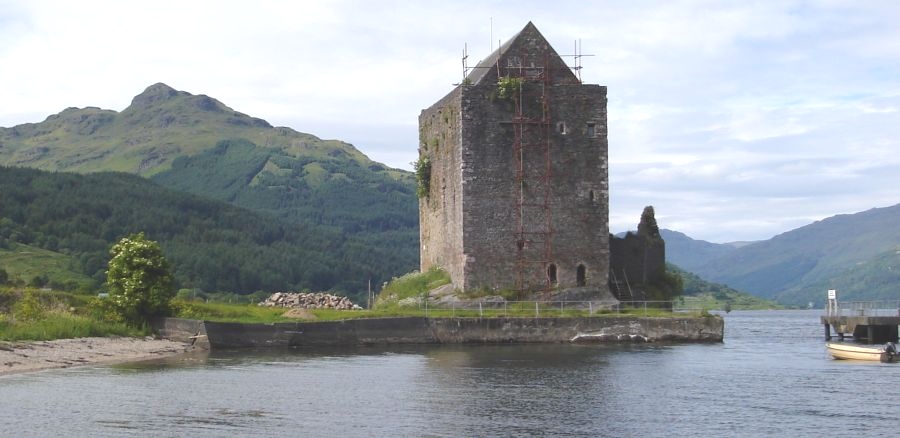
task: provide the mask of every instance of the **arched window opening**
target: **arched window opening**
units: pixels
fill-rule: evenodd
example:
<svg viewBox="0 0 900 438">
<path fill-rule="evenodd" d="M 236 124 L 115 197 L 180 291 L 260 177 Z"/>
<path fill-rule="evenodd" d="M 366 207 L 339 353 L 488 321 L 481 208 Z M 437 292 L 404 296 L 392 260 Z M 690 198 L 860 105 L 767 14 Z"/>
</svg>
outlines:
<svg viewBox="0 0 900 438">
<path fill-rule="evenodd" d="M 581 264 L 577 266 L 576 283 L 578 287 L 582 287 L 586 285 L 586 269 L 584 265 Z"/>
<path fill-rule="evenodd" d="M 560 134 L 565 135 L 567 134 L 567 131 L 565 122 L 561 121 L 557 123 L 557 130 Z"/>
<path fill-rule="evenodd" d="M 550 264 L 547 271 L 548 279 L 550 285 L 554 286 L 558 283 L 557 276 L 557 268 L 555 264 Z"/>
<path fill-rule="evenodd" d="M 593 190 L 590 190 L 589 192 L 589 196 L 590 202 L 594 202 L 595 200 L 595 194 Z"/>
</svg>

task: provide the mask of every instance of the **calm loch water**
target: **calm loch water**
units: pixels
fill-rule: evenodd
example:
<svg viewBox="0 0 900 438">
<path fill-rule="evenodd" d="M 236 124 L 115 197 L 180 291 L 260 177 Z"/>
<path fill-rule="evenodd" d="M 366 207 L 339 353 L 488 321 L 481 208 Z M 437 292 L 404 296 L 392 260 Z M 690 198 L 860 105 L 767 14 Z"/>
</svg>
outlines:
<svg viewBox="0 0 900 438">
<path fill-rule="evenodd" d="M 82 368 L 0 377 L 0 435 L 7 436 L 373 436 L 760 436 L 895 435 L 900 428 L 900 364 L 835 362 L 826 355 L 818 311 L 778 311 L 770 312 L 733 312 L 726 316 L 726 343 L 710 345 L 646 345 L 624 346 L 580 345 L 436 346 L 251 352 L 220 352 L 150 364 Z"/>
</svg>

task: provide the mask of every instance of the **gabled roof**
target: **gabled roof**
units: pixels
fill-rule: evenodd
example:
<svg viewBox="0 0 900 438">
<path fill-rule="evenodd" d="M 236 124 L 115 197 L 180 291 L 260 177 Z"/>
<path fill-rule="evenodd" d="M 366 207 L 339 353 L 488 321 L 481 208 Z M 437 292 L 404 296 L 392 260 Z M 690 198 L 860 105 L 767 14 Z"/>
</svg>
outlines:
<svg viewBox="0 0 900 438">
<path fill-rule="evenodd" d="M 580 83 L 575 75 L 532 22 L 528 22 L 524 28 L 477 65 L 466 78 L 468 83 L 476 86 L 484 81 L 496 82 L 500 76 L 516 75 L 515 70 L 522 70 L 518 68 L 510 68 L 510 58 L 516 57 L 520 63 L 525 63 L 524 68 L 533 65 L 538 68 L 542 68 L 551 74 L 554 82 Z"/>
</svg>

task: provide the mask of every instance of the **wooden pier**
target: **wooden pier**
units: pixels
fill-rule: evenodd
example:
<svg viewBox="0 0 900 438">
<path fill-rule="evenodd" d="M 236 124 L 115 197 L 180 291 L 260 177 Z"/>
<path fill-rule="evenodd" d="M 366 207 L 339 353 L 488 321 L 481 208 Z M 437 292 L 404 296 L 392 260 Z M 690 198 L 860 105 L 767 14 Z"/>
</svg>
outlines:
<svg viewBox="0 0 900 438">
<path fill-rule="evenodd" d="M 825 315 L 821 316 L 821 321 L 824 325 L 825 335 L 826 340 L 832 340 L 832 328 L 839 339 L 843 341 L 846 336 L 851 336 L 857 341 L 863 341 L 869 344 L 876 344 L 889 342 L 898 343 L 898 329 L 900 329 L 900 302 L 850 302 L 842 303 L 838 306 L 835 299 L 835 304 L 829 306 Z"/>
</svg>

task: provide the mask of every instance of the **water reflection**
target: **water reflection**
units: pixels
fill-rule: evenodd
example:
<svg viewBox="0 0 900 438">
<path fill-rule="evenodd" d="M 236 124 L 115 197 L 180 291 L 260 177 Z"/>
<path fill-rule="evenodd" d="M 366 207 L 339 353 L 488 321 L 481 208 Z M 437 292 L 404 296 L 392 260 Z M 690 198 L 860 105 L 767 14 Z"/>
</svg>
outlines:
<svg viewBox="0 0 900 438">
<path fill-rule="evenodd" d="M 419 346 L 220 351 L 135 364 L 52 371 L 0 378 L 0 431 L 5 435 L 55 435 L 62 431 L 75 435 L 251 436 L 320 435 L 351 436 L 465 436 L 508 435 L 709 436 L 756 435 L 820 436 L 824 430 L 861 435 L 893 434 L 900 399 L 893 383 L 900 379 L 900 364 L 856 364 L 831 360 L 825 352 L 817 312 L 733 312 L 726 317 L 727 336 L 724 344 L 698 345 L 569 345 Z"/>
<path fill-rule="evenodd" d="M 150 372 L 165 372 L 185 368 L 200 368 L 208 366 L 209 362 L 209 351 L 197 350 L 173 356 L 158 358 L 135 362 L 118 364 L 111 365 L 111 369 L 123 372 L 133 372 L 137 373 Z"/>
</svg>

